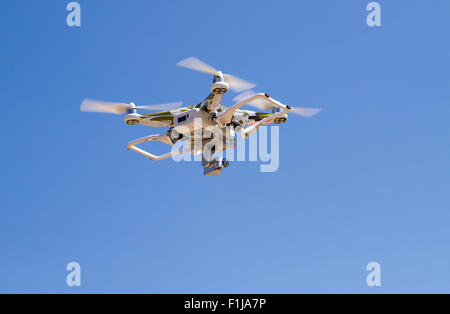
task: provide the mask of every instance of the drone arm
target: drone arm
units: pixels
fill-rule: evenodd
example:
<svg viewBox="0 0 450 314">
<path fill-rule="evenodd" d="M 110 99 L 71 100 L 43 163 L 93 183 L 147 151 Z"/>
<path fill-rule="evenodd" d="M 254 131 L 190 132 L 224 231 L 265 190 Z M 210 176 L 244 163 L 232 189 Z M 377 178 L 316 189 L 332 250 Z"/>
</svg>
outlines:
<svg viewBox="0 0 450 314">
<path fill-rule="evenodd" d="M 218 119 L 220 119 L 222 123 L 227 124 L 231 122 L 232 117 L 236 110 L 247 104 L 252 102 L 258 99 L 263 99 L 269 102 L 276 107 L 280 108 L 283 113 L 284 114 L 289 112 L 290 111 L 290 107 L 286 106 L 267 95 L 267 94 L 260 93 L 252 96 L 234 105 L 224 112 L 218 116 Z M 274 118 L 272 115 L 270 120 Z"/>
<path fill-rule="evenodd" d="M 244 128 L 241 132 L 241 136 L 245 139 L 249 137 L 252 134 L 261 126 L 288 113 L 290 109 L 286 108 L 286 110 L 282 111 L 279 112 L 273 115 L 271 115 L 253 125 Z"/>
<path fill-rule="evenodd" d="M 131 142 L 127 144 L 127 148 L 145 156 L 153 160 L 160 161 L 176 155 L 182 154 L 190 152 L 191 151 L 178 150 L 180 151 L 173 151 L 160 156 L 157 156 L 150 153 L 140 148 L 139 148 L 135 146 L 145 142 L 156 141 L 160 141 L 166 144 L 173 145 L 171 141 L 169 136 L 167 134 L 163 134 L 161 135 L 153 135 L 142 138 Z"/>
</svg>

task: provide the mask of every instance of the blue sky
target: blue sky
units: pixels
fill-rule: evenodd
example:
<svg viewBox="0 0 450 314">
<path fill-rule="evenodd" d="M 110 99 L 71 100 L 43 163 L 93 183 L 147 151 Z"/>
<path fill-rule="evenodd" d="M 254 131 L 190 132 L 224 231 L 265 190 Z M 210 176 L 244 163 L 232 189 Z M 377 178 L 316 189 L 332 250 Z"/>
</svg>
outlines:
<svg viewBox="0 0 450 314">
<path fill-rule="evenodd" d="M 199 293 L 402 292 L 450 292 L 450 196 L 449 192 L 450 40 L 449 1 L 382 1 L 382 27 L 370 29 L 366 23 L 366 1 L 229 1 L 221 5 L 211 1 L 81 1 L 82 27 L 70 29 L 66 24 L 66 1 L 16 1 L 1 1 L 0 98 L 2 146 L 0 191 L 0 292 L 100 292 Z M 176 62 L 193 55 L 229 72 L 260 84 L 255 90 L 269 93 L 279 101 L 296 106 L 321 106 L 325 111 L 310 120 L 294 116 L 280 128 L 280 169 L 273 173 L 259 173 L 260 162 L 236 162 L 219 177 L 203 178 L 201 165 L 194 163 L 154 162 L 126 149 L 127 141 L 165 130 L 126 126 L 120 116 L 81 113 L 78 108 L 85 97 L 150 104 L 182 100 L 187 104 L 196 104 L 208 94 L 211 80 L 208 76 L 173 66 Z M 75 260 L 82 267 L 82 287 L 70 289 L 66 284 L 66 265 Z M 373 260 L 381 264 L 382 287 L 370 289 L 366 284 L 366 265 Z M 231 104 L 234 93 L 225 96 L 225 104 Z"/>
</svg>

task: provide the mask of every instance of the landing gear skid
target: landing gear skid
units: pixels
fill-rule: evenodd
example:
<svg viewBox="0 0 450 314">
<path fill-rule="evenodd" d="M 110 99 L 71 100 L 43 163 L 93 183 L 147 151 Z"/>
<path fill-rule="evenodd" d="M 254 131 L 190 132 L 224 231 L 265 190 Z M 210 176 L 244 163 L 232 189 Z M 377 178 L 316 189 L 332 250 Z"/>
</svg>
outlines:
<svg viewBox="0 0 450 314">
<path fill-rule="evenodd" d="M 153 160 L 161 160 L 181 154 L 186 153 L 198 154 L 195 152 L 200 152 L 202 155 L 202 165 L 204 169 L 204 176 L 208 177 L 212 175 L 216 175 L 217 176 L 221 174 L 222 170 L 230 165 L 230 162 L 224 158 L 220 157 L 216 157 L 211 160 L 205 158 L 204 146 L 212 139 L 204 139 L 201 146 L 201 150 L 195 150 L 193 141 L 191 144 L 192 147 L 189 149 L 177 151 L 173 151 L 160 156 L 155 155 L 136 146 L 145 142 L 159 141 L 170 145 L 174 145 L 174 143 L 170 138 L 170 133 L 166 134 L 158 135 L 153 135 L 142 138 L 129 143 L 127 144 L 128 149 L 132 150 L 141 154 Z M 225 141 L 222 149 L 220 150 L 223 151 L 231 148 L 235 149 L 235 143 L 234 138 L 233 140 Z M 215 152 L 215 149 L 212 150 Z"/>
<path fill-rule="evenodd" d="M 214 175 L 218 176 L 219 175 L 220 175 L 223 169 L 228 167 L 231 164 L 226 159 L 221 157 L 217 157 L 210 161 L 206 160 L 204 156 L 202 156 L 202 165 L 204 169 L 204 176 L 208 177 Z"/>
</svg>

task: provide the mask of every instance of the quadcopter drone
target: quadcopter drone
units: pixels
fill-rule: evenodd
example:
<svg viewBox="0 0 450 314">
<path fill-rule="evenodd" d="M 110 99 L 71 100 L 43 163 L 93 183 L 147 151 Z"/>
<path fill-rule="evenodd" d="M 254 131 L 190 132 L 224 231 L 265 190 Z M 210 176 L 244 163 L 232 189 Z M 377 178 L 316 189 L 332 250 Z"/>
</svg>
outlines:
<svg viewBox="0 0 450 314">
<path fill-rule="evenodd" d="M 124 120 L 126 124 L 133 125 L 140 124 L 153 127 L 169 127 L 166 133 L 147 136 L 128 143 L 127 148 L 154 160 L 159 161 L 180 154 L 188 153 L 195 154 L 202 153 L 202 164 L 205 176 L 219 175 L 223 169 L 229 166 L 229 161 L 221 157 L 213 157 L 214 154 L 236 147 L 234 139 L 236 130 L 245 140 L 260 127 L 271 123 L 280 124 L 287 122 L 290 112 L 309 118 L 319 113 L 322 109 L 310 108 L 296 108 L 283 104 L 266 94 L 251 91 L 256 85 L 229 74 L 225 74 L 194 57 L 190 57 L 176 64 L 183 67 L 213 75 L 213 83 L 211 87 L 211 93 L 200 103 L 194 106 L 182 107 L 182 102 L 171 103 L 149 106 L 137 106 L 133 103 L 114 103 L 85 99 L 81 105 L 81 111 L 110 113 L 115 114 L 126 114 Z M 188 141 L 185 149 L 174 151 L 158 156 L 136 146 L 150 141 L 159 141 L 172 146 L 181 141 Z M 222 106 L 222 96 L 231 89 L 241 94 L 233 99 L 236 103 L 229 107 Z M 213 132 L 205 132 L 205 130 L 212 127 L 217 128 L 223 137 L 223 145 L 208 145 L 217 134 Z M 241 109 L 245 104 L 264 110 L 271 110 L 270 114 Z M 140 114 L 139 110 L 161 111 L 156 113 Z M 198 120 L 201 126 L 198 131 Z"/>
</svg>

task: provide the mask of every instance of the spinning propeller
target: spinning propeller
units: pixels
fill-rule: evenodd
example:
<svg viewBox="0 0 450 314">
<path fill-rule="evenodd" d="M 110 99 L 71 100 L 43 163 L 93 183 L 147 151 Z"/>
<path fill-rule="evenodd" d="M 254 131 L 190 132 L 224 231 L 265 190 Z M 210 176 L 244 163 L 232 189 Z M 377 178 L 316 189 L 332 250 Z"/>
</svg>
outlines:
<svg viewBox="0 0 450 314">
<path fill-rule="evenodd" d="M 322 109 L 316 108 L 301 108 L 291 107 L 290 113 L 291 112 L 301 116 L 308 118 L 312 117 L 322 111 Z M 269 102 L 263 99 L 257 99 L 247 104 L 249 105 L 263 110 L 269 110 L 274 108 L 274 106 Z M 247 91 L 233 98 L 234 101 L 239 102 L 249 98 L 257 94 L 253 91 Z"/>
<path fill-rule="evenodd" d="M 145 106 L 136 106 L 132 103 L 128 104 L 124 103 L 119 103 L 99 101 L 90 99 L 85 99 L 81 105 L 81 111 L 86 112 L 98 112 L 116 114 L 120 114 L 127 113 L 131 109 L 140 109 L 156 111 L 167 111 L 177 109 L 182 107 L 183 102 L 178 102 Z"/>
<path fill-rule="evenodd" d="M 240 92 L 254 88 L 257 85 L 234 76 L 230 74 L 223 74 L 218 70 L 213 67 L 194 57 L 190 57 L 177 63 L 176 65 L 197 71 L 217 76 L 223 75 L 223 77 L 230 88 L 236 92 Z"/>
</svg>

